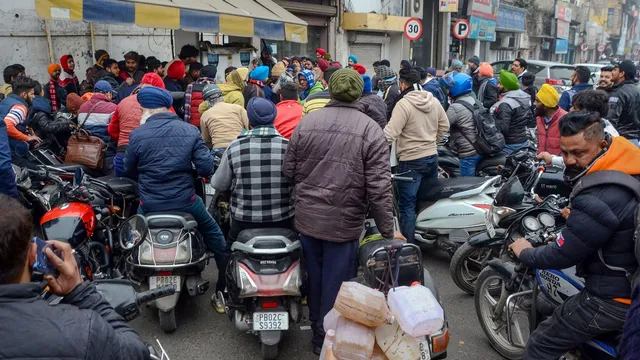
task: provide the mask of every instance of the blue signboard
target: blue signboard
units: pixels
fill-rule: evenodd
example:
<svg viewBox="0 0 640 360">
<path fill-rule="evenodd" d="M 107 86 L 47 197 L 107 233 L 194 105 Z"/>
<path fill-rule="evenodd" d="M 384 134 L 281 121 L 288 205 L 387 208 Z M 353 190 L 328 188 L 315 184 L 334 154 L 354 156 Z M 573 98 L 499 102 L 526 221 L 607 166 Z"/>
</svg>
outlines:
<svg viewBox="0 0 640 360">
<path fill-rule="evenodd" d="M 566 39 L 561 39 L 557 38 L 555 44 L 555 53 L 558 54 L 567 54 L 568 52 L 568 40 Z"/>
<path fill-rule="evenodd" d="M 496 21 L 491 20 L 472 16 L 469 19 L 469 21 L 471 28 L 468 38 L 472 39 L 476 39 L 484 41 L 490 41 L 492 42 L 496 40 Z"/>
<path fill-rule="evenodd" d="M 525 28 L 526 10 L 524 9 L 503 5 L 501 4 L 498 10 L 497 25 L 497 30 L 503 31 L 524 32 Z"/>
</svg>

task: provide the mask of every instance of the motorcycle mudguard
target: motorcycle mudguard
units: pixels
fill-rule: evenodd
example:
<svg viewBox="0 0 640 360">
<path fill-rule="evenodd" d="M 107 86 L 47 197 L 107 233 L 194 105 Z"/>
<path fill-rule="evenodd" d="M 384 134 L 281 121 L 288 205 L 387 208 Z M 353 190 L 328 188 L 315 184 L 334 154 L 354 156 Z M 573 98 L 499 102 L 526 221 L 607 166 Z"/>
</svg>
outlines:
<svg viewBox="0 0 640 360">
<path fill-rule="evenodd" d="M 427 287 L 432 293 L 439 302 L 440 300 L 439 293 L 435 284 L 429 272 L 425 266 L 423 269 L 423 286 Z"/>
<path fill-rule="evenodd" d="M 480 232 L 473 235 L 469 238 L 468 242 L 470 246 L 476 247 L 480 247 L 491 246 L 500 244 L 504 242 L 504 236 L 507 230 L 500 228 L 495 229 L 495 237 L 491 237 L 487 231 Z"/>
<path fill-rule="evenodd" d="M 505 262 L 500 259 L 493 259 L 486 264 L 501 275 L 508 279 L 512 277 L 515 272 L 515 264 L 511 262 Z"/>
<path fill-rule="evenodd" d="M 279 343 L 282 337 L 282 331 L 260 331 L 259 333 L 260 341 L 264 344 L 268 346 L 275 345 Z"/>
<path fill-rule="evenodd" d="M 176 291 L 174 294 L 161 298 L 155 300 L 155 304 L 157 308 L 158 309 L 164 312 L 167 312 L 175 308 L 179 297 L 180 292 Z"/>
</svg>

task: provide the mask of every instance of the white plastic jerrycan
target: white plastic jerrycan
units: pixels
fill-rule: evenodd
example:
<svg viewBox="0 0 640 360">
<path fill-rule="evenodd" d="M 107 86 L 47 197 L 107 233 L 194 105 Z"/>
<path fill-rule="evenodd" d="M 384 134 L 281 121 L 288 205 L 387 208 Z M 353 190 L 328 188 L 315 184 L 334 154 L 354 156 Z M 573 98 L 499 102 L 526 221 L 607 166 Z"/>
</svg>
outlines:
<svg viewBox="0 0 640 360">
<path fill-rule="evenodd" d="M 404 286 L 391 289 L 388 294 L 388 301 L 389 307 L 400 327 L 408 334 L 413 337 L 419 337 L 433 334 L 442 328 L 444 321 L 444 311 L 435 297 L 429 289 L 416 282 L 412 286 L 408 287 Z"/>
</svg>

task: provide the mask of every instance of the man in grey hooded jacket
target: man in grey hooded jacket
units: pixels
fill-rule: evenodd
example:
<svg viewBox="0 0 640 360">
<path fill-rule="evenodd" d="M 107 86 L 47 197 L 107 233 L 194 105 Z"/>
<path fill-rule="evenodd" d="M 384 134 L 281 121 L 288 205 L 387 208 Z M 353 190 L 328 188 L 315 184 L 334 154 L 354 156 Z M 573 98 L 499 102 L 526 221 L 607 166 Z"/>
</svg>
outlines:
<svg viewBox="0 0 640 360">
<path fill-rule="evenodd" d="M 506 144 L 503 150 L 506 156 L 527 145 L 526 128 L 527 124 L 532 121 L 531 104 L 530 95 L 521 90 L 517 77 L 515 74 L 503 70 L 500 72 L 499 89 L 503 89 L 508 92 L 503 94 L 502 100 L 493 105 L 490 110 L 496 120 L 496 124 L 501 133 L 504 135 Z"/>
</svg>

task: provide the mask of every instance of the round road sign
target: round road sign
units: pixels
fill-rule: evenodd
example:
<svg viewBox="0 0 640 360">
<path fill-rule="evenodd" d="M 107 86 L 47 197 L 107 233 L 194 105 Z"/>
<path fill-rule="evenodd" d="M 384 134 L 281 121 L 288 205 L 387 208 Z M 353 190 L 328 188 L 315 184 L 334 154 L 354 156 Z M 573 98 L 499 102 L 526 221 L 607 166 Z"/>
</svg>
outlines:
<svg viewBox="0 0 640 360">
<path fill-rule="evenodd" d="M 597 51 L 600 52 L 604 52 L 606 48 L 604 44 L 599 44 L 597 48 Z"/>
<path fill-rule="evenodd" d="M 470 32 L 470 26 L 469 22 L 465 19 L 460 19 L 454 23 L 453 30 L 453 34 L 456 38 L 461 40 L 466 38 L 469 36 Z"/>
<path fill-rule="evenodd" d="M 581 51 L 584 52 L 588 51 L 589 49 L 589 45 L 585 43 L 584 42 L 581 46 Z"/>
<path fill-rule="evenodd" d="M 416 40 L 420 38 L 422 34 L 422 24 L 420 19 L 416 18 L 410 18 L 405 24 L 404 29 L 404 33 L 407 38 L 412 41 Z"/>
</svg>

